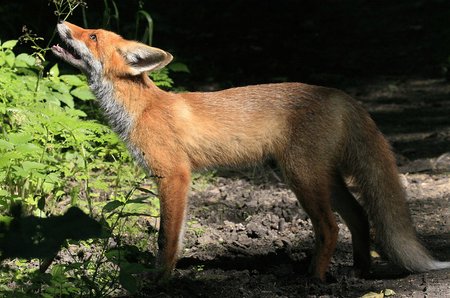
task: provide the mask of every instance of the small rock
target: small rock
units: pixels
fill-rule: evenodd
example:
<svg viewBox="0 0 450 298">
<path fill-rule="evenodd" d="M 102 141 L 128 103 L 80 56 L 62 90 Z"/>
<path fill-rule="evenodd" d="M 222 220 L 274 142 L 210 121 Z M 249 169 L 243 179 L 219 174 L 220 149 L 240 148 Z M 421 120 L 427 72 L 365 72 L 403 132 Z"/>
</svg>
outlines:
<svg viewBox="0 0 450 298">
<path fill-rule="evenodd" d="M 292 247 L 292 244 L 290 240 L 286 238 L 284 238 L 280 240 L 283 242 L 283 247 Z"/>
<path fill-rule="evenodd" d="M 281 239 L 277 239 L 273 241 L 273 245 L 277 248 L 282 248 L 284 245 L 283 241 Z"/>
<path fill-rule="evenodd" d="M 242 247 L 248 247 L 252 244 L 252 240 L 246 235 L 245 234 L 241 234 L 240 236 L 239 234 L 237 241 L 240 245 Z M 234 243 L 236 243 L 235 241 Z"/>
<path fill-rule="evenodd" d="M 213 188 L 209 190 L 209 195 L 219 195 L 221 192 L 222 191 L 218 188 Z"/>
<path fill-rule="evenodd" d="M 197 238 L 196 244 L 197 243 L 199 245 L 206 245 L 210 243 L 215 242 L 214 240 L 213 242 L 213 240 L 209 234 L 205 233 L 205 234 Z"/>
<path fill-rule="evenodd" d="M 266 234 L 266 230 L 263 226 L 259 224 L 254 222 L 250 222 L 246 227 L 247 233 L 248 236 L 252 238 L 259 238 L 265 235 Z"/>
<path fill-rule="evenodd" d="M 243 231 L 245 230 L 245 226 L 241 223 L 237 223 L 235 226 L 235 230 L 238 231 Z"/>
<path fill-rule="evenodd" d="M 223 220 L 225 221 L 223 222 L 224 226 L 229 227 L 233 227 L 233 229 L 235 224 L 232 222 L 227 220 Z"/>
<path fill-rule="evenodd" d="M 407 188 L 409 184 L 408 179 L 407 181 L 406 175 L 402 174 L 400 174 L 399 177 L 401 183 L 404 188 Z"/>
<path fill-rule="evenodd" d="M 284 231 L 286 226 L 286 222 L 284 218 L 280 218 L 278 224 L 278 231 L 282 232 L 283 231 Z"/>
</svg>

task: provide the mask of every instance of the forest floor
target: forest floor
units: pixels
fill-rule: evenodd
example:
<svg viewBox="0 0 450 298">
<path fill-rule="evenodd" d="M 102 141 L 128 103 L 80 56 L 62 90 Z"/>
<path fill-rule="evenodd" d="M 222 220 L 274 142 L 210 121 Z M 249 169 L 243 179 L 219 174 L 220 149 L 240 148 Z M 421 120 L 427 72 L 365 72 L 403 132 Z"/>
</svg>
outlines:
<svg viewBox="0 0 450 298">
<path fill-rule="evenodd" d="M 282 181 L 276 169 L 269 164 L 243 171 L 218 171 L 213 179 L 207 183 L 195 183 L 192 190 L 183 251 L 173 278 L 165 288 L 147 286 L 139 296 L 144 297 L 359 297 L 370 292 L 392 290 L 396 293 L 394 297 L 450 297 L 450 270 L 398 276 L 390 265 L 385 264 L 375 255 L 374 261 L 376 270 L 387 268 L 382 278 L 363 279 L 351 275 L 352 258 L 351 236 L 345 225 L 339 220 L 339 240 L 330 268 L 327 282 L 323 284 L 312 283 L 306 273 L 308 262 L 314 243 L 312 225 L 293 194 Z M 369 111 L 393 145 L 401 172 L 401 179 L 406 189 L 412 216 L 420 238 L 438 260 L 450 260 L 450 103 L 450 86 L 444 80 L 428 79 L 413 80 L 389 77 L 365 82 L 358 82 L 345 90 L 356 97 Z"/>
</svg>

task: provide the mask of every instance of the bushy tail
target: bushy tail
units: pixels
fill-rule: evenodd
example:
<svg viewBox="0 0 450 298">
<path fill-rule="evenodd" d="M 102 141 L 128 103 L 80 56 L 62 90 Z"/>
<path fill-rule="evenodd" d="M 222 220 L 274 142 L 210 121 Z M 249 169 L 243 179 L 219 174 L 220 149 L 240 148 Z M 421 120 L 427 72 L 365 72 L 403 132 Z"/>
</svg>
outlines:
<svg viewBox="0 0 450 298">
<path fill-rule="evenodd" d="M 440 262 L 433 259 L 417 238 L 407 203 L 405 193 L 400 182 L 394 156 L 389 145 L 367 113 L 358 107 L 352 107 L 356 109 L 350 118 L 360 117 L 359 121 L 349 121 L 347 125 L 350 132 L 344 159 L 344 167 L 347 173 L 352 176 L 355 181 L 359 186 L 364 206 L 368 214 L 370 220 L 374 226 L 377 240 L 382 246 L 387 257 L 396 264 L 412 272 L 420 272 L 450 268 L 450 262 Z"/>
</svg>

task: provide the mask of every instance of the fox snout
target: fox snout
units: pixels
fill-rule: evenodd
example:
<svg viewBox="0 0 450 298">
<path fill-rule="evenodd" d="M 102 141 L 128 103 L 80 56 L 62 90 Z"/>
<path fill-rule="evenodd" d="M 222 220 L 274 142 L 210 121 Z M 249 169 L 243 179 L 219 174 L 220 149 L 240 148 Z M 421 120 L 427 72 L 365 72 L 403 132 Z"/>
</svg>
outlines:
<svg viewBox="0 0 450 298">
<path fill-rule="evenodd" d="M 78 68 L 86 74 L 91 79 L 94 75 L 97 79 L 103 76 L 107 75 L 109 79 L 126 76 L 136 76 L 148 72 L 159 69 L 167 65 L 172 59 L 172 55 L 160 49 L 143 44 L 138 42 L 126 40 L 114 33 L 100 29 L 85 29 L 68 22 L 61 22 L 57 24 L 57 31 L 62 41 L 66 47 L 64 48 L 59 45 L 52 46 L 53 53 L 61 59 Z"/>
<path fill-rule="evenodd" d="M 65 22 L 59 22 L 56 27 L 59 34 L 61 38 L 66 39 L 72 39 L 71 31 L 67 25 L 65 25 Z"/>
<path fill-rule="evenodd" d="M 88 47 L 82 37 L 87 34 L 84 29 L 68 22 L 59 22 L 56 28 L 64 47 L 58 44 L 53 46 L 52 49 L 53 54 L 66 62 L 79 69 L 89 77 L 90 74 L 98 72 L 102 70 L 101 63 L 94 56 L 92 52 Z"/>
</svg>

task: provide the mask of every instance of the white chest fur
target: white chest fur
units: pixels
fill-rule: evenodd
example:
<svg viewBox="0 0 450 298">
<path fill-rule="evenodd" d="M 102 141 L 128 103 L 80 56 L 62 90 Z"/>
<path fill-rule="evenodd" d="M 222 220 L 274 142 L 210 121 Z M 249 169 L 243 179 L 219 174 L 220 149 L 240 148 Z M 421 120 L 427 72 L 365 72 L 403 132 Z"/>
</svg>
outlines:
<svg viewBox="0 0 450 298">
<path fill-rule="evenodd" d="M 97 99 L 106 117 L 111 128 L 118 134 L 120 138 L 126 145 L 130 153 L 137 163 L 149 172 L 150 172 L 147 162 L 145 160 L 144 155 L 140 149 L 132 143 L 129 136 L 134 125 L 134 121 L 133 117 L 125 108 L 122 103 L 116 100 L 113 84 L 107 80 L 103 79 L 101 80 L 91 82 L 90 87 Z"/>
</svg>

